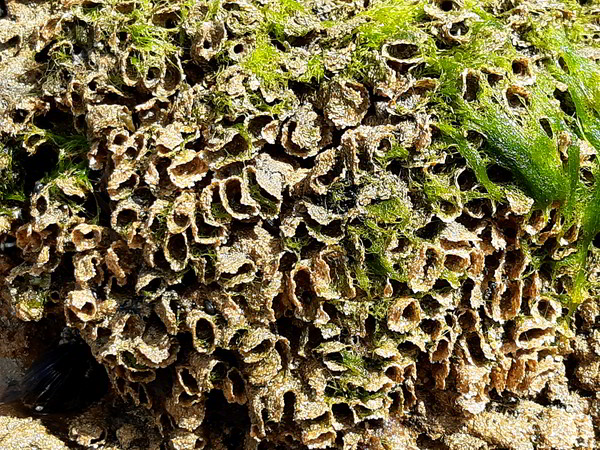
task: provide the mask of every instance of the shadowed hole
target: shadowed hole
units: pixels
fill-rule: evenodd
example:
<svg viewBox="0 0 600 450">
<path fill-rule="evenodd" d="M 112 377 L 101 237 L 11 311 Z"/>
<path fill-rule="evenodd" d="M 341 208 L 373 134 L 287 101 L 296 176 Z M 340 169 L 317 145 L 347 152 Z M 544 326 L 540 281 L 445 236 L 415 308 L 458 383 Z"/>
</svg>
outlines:
<svg viewBox="0 0 600 450">
<path fill-rule="evenodd" d="M 529 66 L 527 60 L 514 60 L 512 63 L 512 68 L 513 74 L 517 75 L 518 76 L 525 76 L 529 75 Z"/>
<path fill-rule="evenodd" d="M 310 274 L 306 270 L 302 270 L 297 272 L 294 276 L 295 286 L 295 294 L 298 299 L 305 304 L 309 304 L 316 299 L 316 295 L 312 289 L 312 283 L 310 278 Z"/>
<path fill-rule="evenodd" d="M 524 332 L 519 335 L 518 342 L 528 342 L 542 338 L 544 336 L 551 334 L 551 329 L 534 328 Z"/>
<path fill-rule="evenodd" d="M 283 369 L 287 369 L 289 365 L 289 356 L 288 358 L 289 352 L 289 348 L 288 347 L 283 340 L 278 340 L 275 345 L 275 349 L 278 353 L 280 356 Z"/>
<path fill-rule="evenodd" d="M 513 88 L 509 88 L 506 92 L 506 96 L 509 106 L 513 108 L 524 108 L 529 105 L 529 99 L 527 98 L 525 93 Z"/>
<path fill-rule="evenodd" d="M 173 216 L 173 220 L 177 226 L 182 227 L 186 227 L 190 222 L 189 216 L 179 213 L 175 212 Z"/>
<path fill-rule="evenodd" d="M 203 173 L 207 171 L 208 167 L 200 158 L 199 156 L 195 156 L 193 159 L 186 163 L 178 165 L 172 170 L 173 175 L 177 177 L 188 175 L 195 175 Z"/>
<path fill-rule="evenodd" d="M 555 89 L 553 94 L 556 99 L 559 100 L 560 106 L 563 112 L 569 116 L 574 116 L 576 113 L 576 108 L 571 96 L 568 91 L 562 91 L 558 89 Z"/>
<path fill-rule="evenodd" d="M 570 72 L 567 64 L 563 57 L 562 56 L 558 58 L 558 63 L 561 68 L 565 73 L 569 74 Z"/>
<path fill-rule="evenodd" d="M 266 340 L 251 349 L 251 353 L 257 354 L 261 354 L 266 352 L 270 350 L 273 346 L 273 345 L 272 341 Z"/>
<path fill-rule="evenodd" d="M 596 248 L 600 248 L 600 233 L 599 233 L 597 234 L 596 234 L 593 240 L 593 244 Z"/>
<path fill-rule="evenodd" d="M 540 300 L 537 304 L 537 308 L 541 316 L 548 320 L 550 320 L 556 312 L 554 308 L 550 302 L 546 300 Z"/>
<path fill-rule="evenodd" d="M 415 57 L 419 52 L 419 48 L 417 45 L 409 43 L 395 43 L 397 44 L 392 44 L 387 47 L 387 51 L 390 56 L 397 59 L 410 59 Z"/>
<path fill-rule="evenodd" d="M 453 10 L 458 9 L 458 7 L 453 1 L 449 0 L 443 0 L 439 2 L 439 6 L 442 11 L 449 12 Z"/>
<path fill-rule="evenodd" d="M 417 321 L 419 318 L 419 309 L 416 303 L 417 302 L 410 302 L 404 309 L 402 313 L 402 317 L 408 321 L 413 322 Z"/>
<path fill-rule="evenodd" d="M 213 368 L 211 372 L 209 377 L 213 384 L 214 384 L 223 380 L 224 380 L 227 375 L 227 369 L 226 365 L 222 362 L 218 362 Z"/>
<path fill-rule="evenodd" d="M 436 350 L 433 352 L 432 357 L 432 361 L 434 362 L 441 361 L 448 357 L 449 355 L 449 342 L 445 339 L 441 339 L 438 343 Z"/>
<path fill-rule="evenodd" d="M 487 169 L 488 178 L 494 183 L 506 183 L 514 181 L 514 177 L 511 171 L 497 164 L 493 164 L 489 166 L 488 165 Z"/>
<path fill-rule="evenodd" d="M 184 387 L 189 391 L 193 393 L 199 393 L 199 388 L 198 384 L 196 380 L 187 368 L 183 368 L 179 373 L 181 381 Z"/>
<path fill-rule="evenodd" d="M 436 313 L 441 310 L 442 306 L 437 300 L 430 295 L 426 295 L 420 299 L 420 304 L 421 308 L 428 314 L 432 314 Z"/>
<path fill-rule="evenodd" d="M 178 261 L 184 261 L 187 256 L 187 246 L 183 234 L 178 234 L 170 236 L 168 241 L 167 248 L 171 257 Z"/>
<path fill-rule="evenodd" d="M 436 268 L 437 259 L 437 255 L 434 250 L 430 249 L 427 249 L 425 255 L 424 271 L 425 277 L 429 276 L 431 272 L 435 270 Z"/>
<path fill-rule="evenodd" d="M 248 126 L 248 130 L 251 135 L 256 137 L 260 137 L 262 129 L 267 125 L 273 121 L 272 116 L 262 115 L 253 118 L 249 120 Z"/>
<path fill-rule="evenodd" d="M 548 137 L 551 139 L 553 138 L 553 134 L 550 122 L 547 118 L 541 118 L 539 121 L 540 125 Z"/>
<path fill-rule="evenodd" d="M 148 81 L 152 81 L 156 79 L 160 78 L 161 72 L 159 68 L 155 67 L 150 67 L 147 72 L 146 79 Z"/>
<path fill-rule="evenodd" d="M 461 300 L 462 304 L 466 306 L 470 306 L 470 301 L 473 289 L 475 285 L 474 281 L 470 278 L 467 278 L 463 283 L 461 287 Z"/>
<path fill-rule="evenodd" d="M 469 27 L 463 22 L 465 21 L 461 21 L 453 24 L 449 31 L 450 35 L 451 35 L 456 38 L 459 38 L 466 35 L 469 31 Z"/>
<path fill-rule="evenodd" d="M 481 346 L 481 342 L 480 338 L 478 334 L 471 332 L 467 339 L 467 345 L 470 354 L 473 359 L 475 363 L 484 363 L 486 359 Z"/>
<path fill-rule="evenodd" d="M 476 73 L 468 72 L 465 78 L 465 91 L 463 97 L 466 101 L 470 102 L 476 100 L 478 92 L 480 88 L 479 79 Z"/>
<path fill-rule="evenodd" d="M 430 336 L 433 336 L 439 333 L 441 329 L 441 325 L 437 320 L 431 319 L 423 319 L 420 324 L 419 326 L 424 333 Z"/>
<path fill-rule="evenodd" d="M 395 382 L 399 382 L 402 380 L 403 376 L 402 371 L 399 367 L 395 366 L 390 366 L 392 367 L 387 368 L 385 372 L 385 375 L 389 378 Z"/>
<path fill-rule="evenodd" d="M 182 79 L 182 74 L 179 69 L 179 68 L 172 64 L 167 65 L 165 75 L 163 81 L 163 88 L 168 91 L 175 89 Z"/>
<path fill-rule="evenodd" d="M 119 190 L 123 190 L 134 189 L 137 185 L 138 181 L 138 177 L 136 174 L 132 174 L 128 179 L 123 182 L 119 184 Z"/>
<path fill-rule="evenodd" d="M 245 391 L 245 382 L 242 377 L 238 370 L 233 369 L 228 372 L 227 376 L 232 384 L 234 397 L 239 398 L 243 396 Z"/>
<path fill-rule="evenodd" d="M 293 391 L 289 391 L 284 394 L 283 400 L 284 398 L 283 419 L 288 421 L 292 421 L 294 416 L 295 410 L 296 396 Z"/>
<path fill-rule="evenodd" d="M 450 255 L 445 255 L 444 263 L 444 267 L 451 271 L 455 271 L 456 272 L 461 271 L 463 267 L 467 266 L 465 259 L 457 255 Z"/>
<path fill-rule="evenodd" d="M 436 236 L 442 231 L 445 226 L 443 222 L 438 218 L 434 216 L 428 224 L 421 228 L 415 231 L 415 235 L 420 238 L 428 240 L 432 239 Z"/>
<path fill-rule="evenodd" d="M 213 347 L 215 337 L 213 328 L 211 322 L 204 318 L 200 318 L 195 325 L 195 335 L 197 340 L 205 347 Z"/>
<path fill-rule="evenodd" d="M 84 307 L 79 308 L 79 311 L 84 314 L 86 315 L 90 315 L 90 316 L 94 314 L 96 309 L 94 305 L 91 303 L 87 302 L 82 306 Z"/>
<path fill-rule="evenodd" d="M 332 405 L 332 412 L 334 417 L 336 421 L 345 424 L 349 424 L 353 423 L 353 415 L 352 411 L 347 403 L 340 403 Z"/>
<path fill-rule="evenodd" d="M 242 186 L 240 180 L 236 179 L 232 179 L 227 182 L 225 188 L 226 196 L 231 209 L 240 214 L 250 214 L 252 211 L 252 207 L 245 205 L 241 203 L 242 199 Z"/>
<path fill-rule="evenodd" d="M 226 144 L 222 149 L 228 156 L 233 157 L 241 156 L 240 155 L 248 150 L 248 143 L 244 137 L 240 134 L 236 134 L 231 141 Z"/>
<path fill-rule="evenodd" d="M 467 310 L 459 316 L 459 325 L 463 331 L 468 331 L 474 329 L 476 325 L 477 321 L 475 312 L 471 310 Z"/>
<path fill-rule="evenodd" d="M 132 223 L 138 219 L 137 212 L 133 210 L 129 209 L 123 209 L 118 213 L 116 222 L 118 227 L 124 227 Z"/>
</svg>

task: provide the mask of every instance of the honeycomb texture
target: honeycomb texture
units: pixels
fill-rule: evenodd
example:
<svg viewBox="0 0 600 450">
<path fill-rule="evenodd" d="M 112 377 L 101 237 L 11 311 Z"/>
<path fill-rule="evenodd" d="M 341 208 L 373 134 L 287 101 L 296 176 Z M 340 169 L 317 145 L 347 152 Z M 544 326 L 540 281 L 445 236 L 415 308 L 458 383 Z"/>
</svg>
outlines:
<svg viewBox="0 0 600 450">
<path fill-rule="evenodd" d="M 6 81 L 1 124 L 0 175 L 9 183 L 20 174 L 25 197 L 3 195 L 0 205 L 0 281 L 18 319 L 37 322 L 51 309 L 63 309 L 67 326 L 78 329 L 110 376 L 114 389 L 126 402 L 147 409 L 167 449 L 435 448 L 591 448 L 597 445 L 600 415 L 600 252 L 589 217 L 568 186 L 595 186 L 597 150 L 575 103 L 567 75 L 557 81 L 547 60 L 559 59 L 555 49 L 539 45 L 528 21 L 534 16 L 541 29 L 556 21 L 577 35 L 577 57 L 596 62 L 600 12 L 591 5 L 534 1 L 246 1 L 57 1 L 35 30 L 2 28 L 2 65 L 15 60 L 37 88 L 27 94 L 18 80 Z M 70 438 L 82 445 L 107 441 L 101 425 L 83 421 L 72 428 Z M 120 427 L 116 437 L 124 449 L 143 436 L 133 425 Z M 515 133 L 495 139 L 488 112 Z M 541 158 L 529 148 L 527 139 L 547 145 Z M 447 427 L 448 411 L 463 419 L 461 426 Z M 576 424 L 568 434 L 552 433 L 566 422 Z M 17 17 L 21 6 L 8 2 Z"/>
</svg>

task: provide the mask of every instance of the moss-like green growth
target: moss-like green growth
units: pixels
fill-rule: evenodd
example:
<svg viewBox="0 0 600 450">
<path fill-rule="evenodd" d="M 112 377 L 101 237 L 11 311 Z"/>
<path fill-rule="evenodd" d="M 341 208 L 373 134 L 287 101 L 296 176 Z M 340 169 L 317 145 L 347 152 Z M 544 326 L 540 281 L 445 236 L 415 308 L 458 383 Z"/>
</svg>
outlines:
<svg viewBox="0 0 600 450">
<path fill-rule="evenodd" d="M 123 356 L 123 361 L 126 365 L 128 367 L 138 370 L 145 370 L 149 367 L 145 365 L 138 362 L 134 355 L 131 352 L 127 351 L 122 353 L 122 358 Z"/>
<path fill-rule="evenodd" d="M 382 392 L 370 392 L 361 386 L 355 386 L 349 381 L 344 380 L 343 378 L 339 379 L 332 378 L 327 382 L 326 395 L 328 400 L 333 402 L 340 399 L 351 400 L 359 400 L 365 402 L 371 399 L 382 397 Z"/>
<path fill-rule="evenodd" d="M 390 250 L 395 244 L 399 238 L 411 237 L 414 230 L 414 214 L 410 206 L 410 201 L 399 186 L 397 190 L 393 191 L 389 198 L 378 200 L 365 207 L 360 222 L 349 225 L 347 229 L 349 238 L 348 243 L 350 254 L 354 255 L 354 261 L 351 267 L 353 276 L 357 284 L 369 299 L 382 295 L 382 290 L 387 280 L 405 281 L 406 277 L 401 262 L 396 257 L 392 258 Z M 378 183 L 373 179 L 367 177 L 367 183 Z"/>
<path fill-rule="evenodd" d="M 19 204 L 26 200 L 23 183 L 23 168 L 16 157 L 19 150 L 11 146 L 6 146 L 0 143 L 0 215 L 12 215 L 13 212 L 12 205 Z"/>
<path fill-rule="evenodd" d="M 340 351 L 341 355 L 341 359 L 340 364 L 345 367 L 351 374 L 359 376 L 365 376 L 367 373 L 365 366 L 365 362 L 362 356 L 353 351 L 348 350 Z"/>
<path fill-rule="evenodd" d="M 366 293 L 370 295 L 373 287 L 383 285 L 379 282 L 374 285 L 372 281 L 375 278 L 403 280 L 403 276 L 398 270 L 386 254 L 387 250 L 398 231 L 393 227 L 380 226 L 375 220 L 367 218 L 362 226 L 348 226 L 348 233 L 357 237 L 363 244 L 365 248 L 365 266 L 357 265 L 354 269 L 354 274 L 359 285 Z M 394 209 L 398 206 L 387 206 L 382 208 L 385 218 L 389 220 L 395 215 Z"/>
<path fill-rule="evenodd" d="M 426 2 L 421 0 L 381 0 L 375 2 L 367 9 L 359 14 L 360 17 L 364 17 L 370 19 L 365 23 L 360 25 L 355 29 L 360 45 L 375 49 L 380 49 L 383 44 L 392 40 L 399 39 L 412 38 L 412 33 L 409 27 L 420 21 L 424 16 L 424 12 L 423 7 Z"/>
<path fill-rule="evenodd" d="M 310 243 L 310 239 L 309 235 L 304 237 L 292 237 L 284 238 L 283 242 L 285 247 L 290 250 L 299 255 L 302 249 Z"/>
<path fill-rule="evenodd" d="M 424 14 L 423 6 L 427 2 L 410 0 L 381 0 L 375 2 L 359 14 L 357 18 L 365 18 L 366 21 L 357 26 L 344 40 L 355 40 L 356 48 L 352 54 L 351 60 L 344 72 L 345 76 L 356 80 L 362 83 L 370 84 L 385 79 L 386 69 L 380 55 L 381 49 L 384 44 L 397 40 L 404 40 L 417 43 L 424 34 L 420 32 L 418 25 Z M 418 54 L 422 56 L 431 50 L 432 42 L 428 39 L 427 42 L 420 42 L 418 47 Z"/>
<path fill-rule="evenodd" d="M 229 222 L 231 219 L 231 215 L 230 215 L 222 204 L 213 202 L 211 205 L 211 213 L 214 218 L 219 221 L 224 222 Z"/>
<path fill-rule="evenodd" d="M 315 54 L 308 60 L 306 72 L 299 78 L 299 81 L 308 83 L 312 81 L 319 83 L 324 79 L 325 75 L 325 68 L 322 55 L 320 54 Z"/>
<path fill-rule="evenodd" d="M 58 164 L 40 181 L 45 185 L 54 185 L 58 178 L 71 178 L 85 190 L 91 190 L 92 187 L 89 178 L 89 171 L 87 153 L 90 148 L 89 142 L 84 135 L 76 134 L 61 134 L 49 130 L 45 130 L 32 126 L 30 132 L 26 134 L 25 139 L 28 140 L 35 134 L 55 146 L 58 150 Z"/>
<path fill-rule="evenodd" d="M 380 166 L 385 170 L 390 163 L 395 160 L 404 160 L 410 155 L 410 151 L 396 141 L 393 141 L 389 149 L 384 153 L 380 155 L 376 155 L 375 159 Z"/>
<path fill-rule="evenodd" d="M 516 52 L 512 45 L 495 20 L 489 20 L 473 29 L 470 43 L 457 50 L 451 49 L 436 56 L 429 61 L 437 67 L 441 76 L 440 103 L 451 105 L 450 113 L 440 125 L 440 129 L 454 141 L 461 153 L 473 168 L 480 181 L 495 198 L 501 197 L 499 189 L 494 187 L 486 172 L 486 156 L 512 172 L 516 180 L 535 201 L 540 208 L 556 201 L 564 203 L 569 196 L 571 182 L 568 168 L 561 159 L 558 146 L 558 134 L 568 129 L 561 112 L 550 100 L 543 84 L 527 90 L 514 88 L 511 82 L 511 61 Z M 462 83 L 463 71 L 468 68 L 487 67 L 505 68 L 504 82 L 492 87 L 483 75 L 474 81 L 475 97 L 463 93 L 463 89 L 471 89 Z M 485 137 L 484 155 L 473 150 L 465 137 L 467 131 L 476 131 Z M 551 134 L 545 129 L 543 119 L 551 126 Z M 498 34 L 493 40 L 488 40 L 494 33 Z"/>
<path fill-rule="evenodd" d="M 566 85 L 576 114 L 576 130 L 582 139 L 586 139 L 596 150 L 600 152 L 600 69 L 593 61 L 578 54 L 565 31 L 554 27 L 538 30 L 531 34 L 531 39 L 539 46 L 553 53 L 554 57 L 545 65 L 553 76 Z M 581 212 L 581 238 L 578 244 L 578 252 L 557 265 L 558 270 L 570 267 L 574 274 L 571 298 L 571 313 L 586 296 L 585 292 L 587 283 L 585 266 L 589 247 L 592 241 L 600 231 L 600 183 L 598 179 L 600 166 L 597 162 L 594 172 L 594 184 L 575 186 L 572 203 L 578 205 Z M 573 151 L 574 156 L 579 157 L 579 152 Z"/>
<path fill-rule="evenodd" d="M 341 398 L 351 400 L 359 400 L 363 402 L 383 396 L 382 392 L 370 392 L 364 387 L 368 381 L 370 373 L 377 373 L 381 368 L 381 361 L 360 354 L 353 349 L 341 350 L 336 356 L 335 362 L 347 370 L 338 378 L 333 378 L 328 382 L 326 390 L 326 395 L 330 401 Z"/>
<path fill-rule="evenodd" d="M 311 16 L 310 11 L 300 2 L 293 0 L 276 0 L 268 3 L 260 9 L 263 17 L 259 29 L 256 34 L 256 40 L 254 49 L 242 65 L 261 80 L 265 88 L 274 91 L 280 91 L 286 87 L 288 82 L 293 76 L 281 67 L 285 52 L 279 49 L 275 44 L 276 41 L 281 45 L 289 47 L 288 38 L 302 36 L 306 34 L 312 29 L 310 25 L 306 26 L 295 23 L 293 19 L 298 15 Z M 306 72 L 298 78 L 298 81 L 309 83 L 313 80 L 319 81 L 323 78 L 325 73 L 322 58 L 319 54 L 314 54 L 308 62 L 308 67 Z"/>
<path fill-rule="evenodd" d="M 220 91 L 213 91 L 207 96 L 206 101 L 207 104 L 213 107 L 213 110 L 216 115 L 230 116 L 233 112 L 234 108 L 232 100 L 230 96 L 224 92 Z M 193 113 L 198 121 L 206 120 L 205 119 L 201 112 L 200 114 L 196 109 Z"/>
<path fill-rule="evenodd" d="M 497 162 L 511 171 L 529 195 L 533 197 L 540 206 L 547 205 L 555 201 L 564 202 L 567 197 L 570 184 L 568 177 L 561 160 L 556 143 L 546 134 L 539 121 L 540 116 L 533 114 L 531 109 L 525 116 L 518 116 L 508 109 L 506 105 L 500 105 L 491 99 L 481 100 L 481 109 L 475 109 L 463 103 L 463 109 L 459 112 L 466 120 L 467 126 L 483 134 L 487 140 L 487 149 L 491 155 Z M 536 102 L 539 97 L 534 96 L 531 102 Z"/>
<path fill-rule="evenodd" d="M 277 40 L 282 43 L 286 41 L 286 25 L 291 18 L 298 13 L 302 13 L 306 11 L 306 7 L 299 2 L 294 0 L 277 0 L 271 2 L 261 9 L 264 16 L 264 23 L 263 25 L 266 32 Z"/>
<path fill-rule="evenodd" d="M 378 202 L 368 206 L 367 209 L 369 216 L 377 220 L 382 223 L 389 224 L 395 224 L 404 227 L 408 222 L 411 215 L 411 211 L 403 200 L 397 197 L 394 197 L 389 199 Z"/>
<path fill-rule="evenodd" d="M 83 19 L 107 35 L 125 33 L 134 51 L 130 58 L 130 62 L 143 77 L 151 67 L 170 62 L 172 56 L 180 53 L 180 48 L 177 44 L 177 38 L 180 34 L 180 27 L 169 28 L 161 26 L 153 22 L 153 16 L 160 8 L 166 6 L 161 2 L 146 0 L 137 0 L 131 10 L 127 13 L 127 8 L 119 9 L 117 0 L 111 0 L 104 5 L 92 8 L 82 9 Z M 180 15 L 184 16 L 189 13 L 192 3 L 186 1 L 181 4 Z"/>
<path fill-rule="evenodd" d="M 267 35 L 259 35 L 254 49 L 246 61 L 244 62 L 244 66 L 262 80 L 266 87 L 275 90 L 280 90 L 286 85 L 288 76 L 282 72 L 279 67 L 280 59 L 279 51 L 270 41 Z"/>
<path fill-rule="evenodd" d="M 27 301 L 27 307 L 31 309 L 43 309 L 48 300 L 49 296 L 46 292 L 38 292 L 35 296 L 31 297 L 31 299 Z"/>
<path fill-rule="evenodd" d="M 262 192 L 258 184 L 251 184 L 249 187 L 249 191 L 250 195 L 260 206 L 263 211 L 267 214 L 276 214 L 277 210 L 277 202 L 271 199 L 266 197 Z"/>
<path fill-rule="evenodd" d="M 174 204 L 172 201 L 156 214 L 155 218 L 155 222 L 151 227 L 153 238 L 156 243 L 162 243 L 168 231 L 168 227 L 167 222 L 168 218 L 172 213 Z"/>
</svg>

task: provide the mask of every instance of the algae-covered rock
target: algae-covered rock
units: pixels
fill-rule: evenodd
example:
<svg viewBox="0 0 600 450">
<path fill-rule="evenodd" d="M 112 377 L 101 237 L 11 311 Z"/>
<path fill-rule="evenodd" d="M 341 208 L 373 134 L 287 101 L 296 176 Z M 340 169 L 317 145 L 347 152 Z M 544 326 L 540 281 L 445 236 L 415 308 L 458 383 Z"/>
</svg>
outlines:
<svg viewBox="0 0 600 450">
<path fill-rule="evenodd" d="M 599 12 L 592 2 L 389 0 L 354 2 L 338 0 L 130 0 L 67 0 L 43 3 L 7 2 L 8 14 L 0 19 L 0 276 L 4 334 L 25 320 L 30 330 L 45 322 L 77 329 L 112 381 L 112 396 L 132 408 L 115 415 L 106 402 L 68 420 L 68 438 L 78 445 L 117 448 L 305 449 L 498 448 L 593 448 L 599 441 L 600 193 L 597 152 L 600 148 Z"/>
</svg>

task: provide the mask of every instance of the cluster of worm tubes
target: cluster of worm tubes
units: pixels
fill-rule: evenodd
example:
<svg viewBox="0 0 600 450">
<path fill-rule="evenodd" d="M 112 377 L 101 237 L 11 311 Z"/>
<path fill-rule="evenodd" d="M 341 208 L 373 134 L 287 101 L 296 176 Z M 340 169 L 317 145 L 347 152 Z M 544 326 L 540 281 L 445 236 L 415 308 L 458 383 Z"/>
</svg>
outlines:
<svg viewBox="0 0 600 450">
<path fill-rule="evenodd" d="M 600 341 L 600 249 L 595 235 L 600 229 L 600 195 L 594 190 L 596 172 L 594 67 L 578 78 L 600 55 L 593 45 L 600 31 L 593 6 L 560 6 L 539 2 L 401 1 L 152 1 L 69 0 L 39 7 L 43 22 L 22 23 L 25 5 L 10 1 L 8 17 L 20 26 L 0 29 L 0 74 L 13 72 L 0 99 L 6 111 L 0 117 L 0 276 L 2 295 L 20 320 L 37 321 L 59 310 L 66 326 L 77 330 L 123 400 L 147 411 L 165 449 L 427 448 L 426 441 L 461 449 L 458 434 L 440 436 L 428 421 L 428 396 L 442 398 L 456 417 L 474 418 L 510 397 L 518 405 L 551 406 L 578 425 L 563 448 L 592 448 L 599 425 Z M 572 48 L 559 39 L 542 38 L 546 22 L 579 32 Z M 536 446 L 558 448 L 553 433 L 538 432 Z M 543 25 L 531 31 L 531 10 Z M 587 407 L 564 409 L 575 398 Z M 89 445 L 82 431 L 74 440 Z"/>
</svg>

